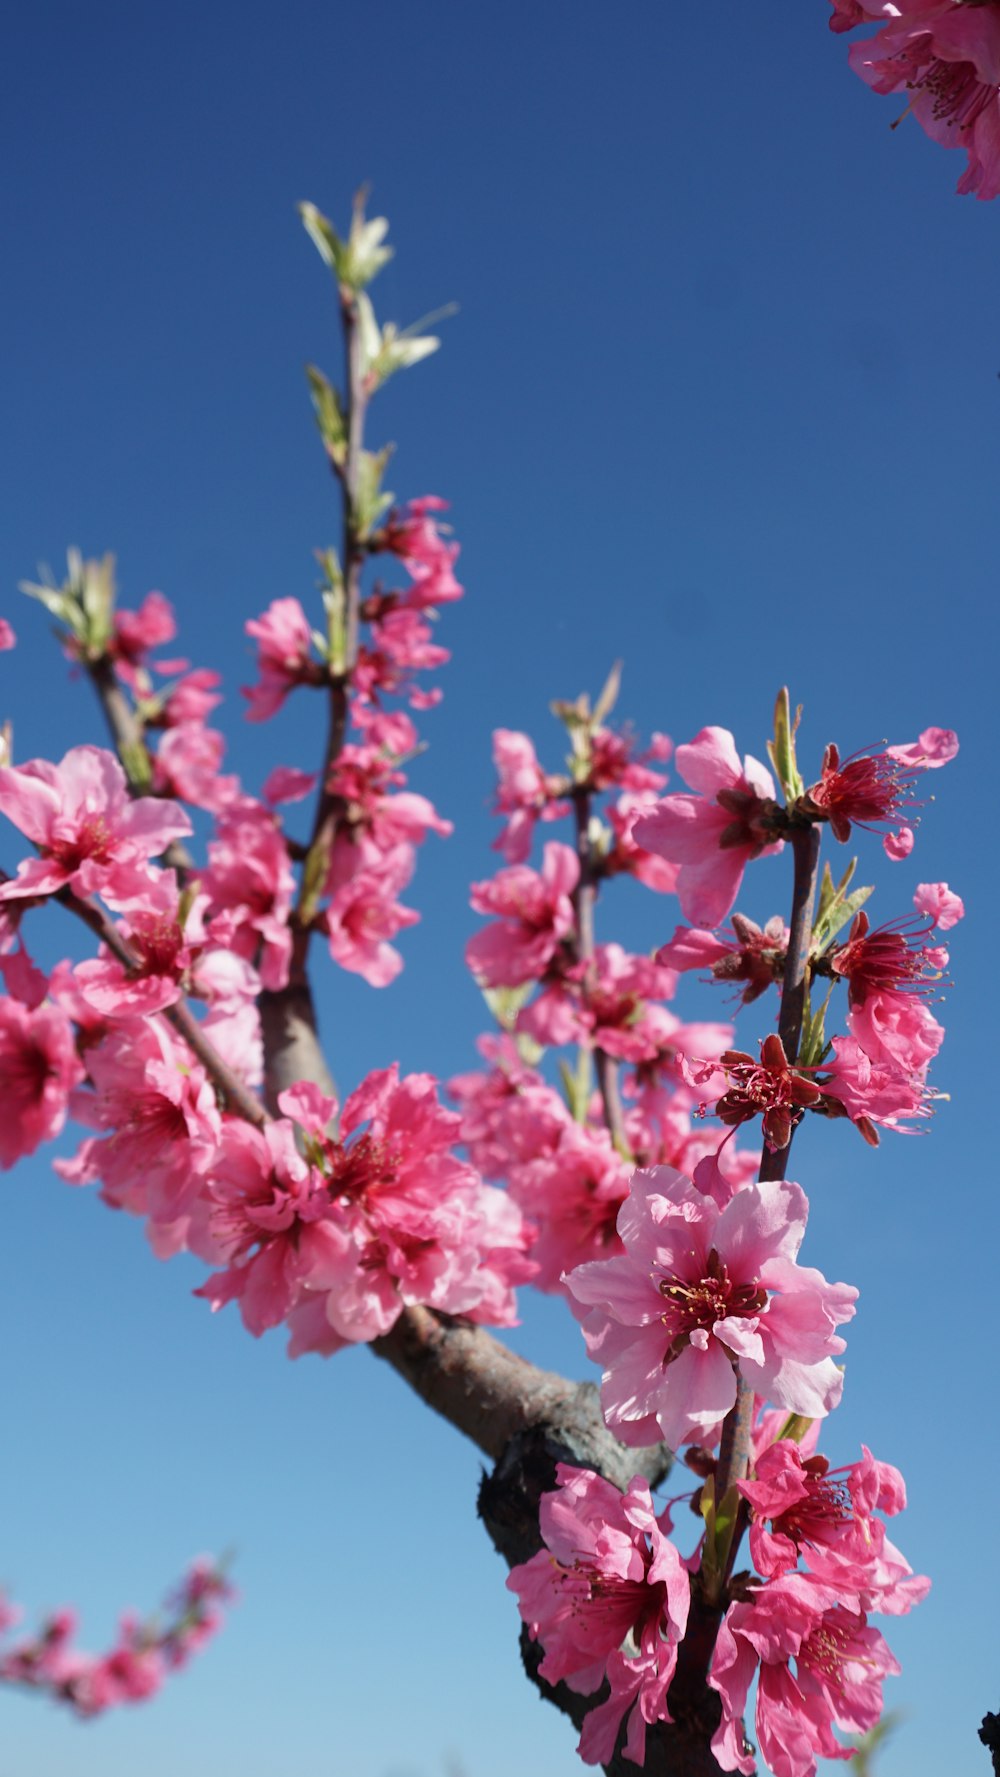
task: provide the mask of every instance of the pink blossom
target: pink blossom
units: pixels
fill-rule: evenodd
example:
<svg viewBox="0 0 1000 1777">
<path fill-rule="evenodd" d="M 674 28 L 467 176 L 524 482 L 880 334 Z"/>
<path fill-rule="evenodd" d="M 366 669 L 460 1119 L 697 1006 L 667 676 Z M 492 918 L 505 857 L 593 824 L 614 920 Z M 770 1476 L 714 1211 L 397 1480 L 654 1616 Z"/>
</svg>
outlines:
<svg viewBox="0 0 1000 1777">
<path fill-rule="evenodd" d="M 161 592 L 152 591 L 146 595 L 139 610 L 135 612 L 120 608 L 115 611 L 113 633 L 108 650 L 121 678 L 134 689 L 139 685 L 139 671 L 144 665 L 148 651 L 173 639 L 177 635 L 173 607 Z"/>
<path fill-rule="evenodd" d="M 857 1290 L 842 1284 L 828 1284 L 819 1272 L 796 1264 L 809 1206 L 800 1186 L 784 1181 L 743 1186 L 722 1210 L 687 1178 L 665 1166 L 635 1173 L 617 1221 L 625 1255 L 579 1267 L 565 1281 L 580 1310 L 589 1353 L 603 1365 L 602 1406 L 609 1424 L 625 1442 L 643 1444 L 661 1437 L 673 1448 L 700 1439 L 700 1430 L 728 1413 L 736 1398 L 736 1372 L 778 1405 L 809 1417 L 823 1417 L 839 1401 L 844 1377 L 833 1360 L 846 1347 L 833 1328 L 852 1317 Z"/>
<path fill-rule="evenodd" d="M 615 836 L 615 844 L 608 854 L 604 866 L 608 875 L 627 873 L 656 893 L 675 893 L 680 866 L 646 850 L 635 841 L 634 834 L 635 823 L 645 815 L 655 812 L 659 804 L 655 792 L 632 793 L 627 791 L 606 806 L 606 816 Z"/>
<path fill-rule="evenodd" d="M 425 496 L 409 502 L 405 513 L 393 512 L 379 538 L 381 547 L 397 555 L 413 578 L 414 583 L 400 598 L 407 607 L 422 609 L 456 600 L 463 596 L 464 589 L 455 578 L 452 567 L 460 552 L 460 545 L 445 541 L 433 513 L 447 509 L 448 503 L 436 496 Z"/>
<path fill-rule="evenodd" d="M 203 722 L 205 718 L 222 700 L 216 689 L 221 682 L 221 675 L 209 669 L 198 668 L 188 672 L 167 690 L 160 694 L 162 701 L 161 722 L 169 729 L 184 722 Z"/>
<path fill-rule="evenodd" d="M 904 5 L 875 36 L 852 46 L 849 57 L 852 68 L 878 93 L 906 93 L 908 107 L 927 134 L 941 145 L 965 149 L 968 163 L 956 189 L 987 200 L 1000 194 L 1000 26 L 992 7 L 945 4 L 940 0 L 934 6 L 918 7 L 916 17 L 905 16 L 915 9 Z"/>
<path fill-rule="evenodd" d="M 558 799 L 558 781 L 548 778 L 539 765 L 533 743 L 526 734 L 498 728 L 493 734 L 493 759 L 499 778 L 495 812 L 508 816 L 504 828 L 492 847 L 501 852 L 509 864 L 523 863 L 529 855 L 536 820 L 550 822 L 563 816 L 569 805 Z"/>
<path fill-rule="evenodd" d="M 959 750 L 958 736 L 951 730 L 932 727 L 922 731 L 917 742 L 891 746 L 887 750 L 889 755 L 909 767 L 923 770 L 940 768 L 956 757 Z"/>
<path fill-rule="evenodd" d="M 765 1146 L 772 1152 L 786 1148 L 803 1109 L 814 1107 L 821 1097 L 820 1088 L 803 1072 L 790 1066 L 780 1037 L 772 1033 L 761 1043 L 759 1060 L 742 1051 L 726 1050 L 719 1059 L 727 1077 L 728 1089 L 715 1105 L 715 1115 L 732 1128 L 761 1114 Z"/>
<path fill-rule="evenodd" d="M 482 1230 L 479 1175 L 450 1152 L 457 1135 L 458 1118 L 440 1108 L 431 1075 L 410 1075 L 401 1080 L 395 1067 L 370 1075 L 345 1104 L 341 1120 L 341 1143 L 326 1150 L 326 1178 L 339 1215 L 323 1224 L 326 1247 L 324 1261 L 311 1267 L 307 1287 L 327 1292 L 327 1318 L 342 1340 L 365 1340 L 388 1330 L 406 1303 L 419 1301 L 457 1314 L 475 1305 L 483 1288 L 478 1271 L 477 1237 Z"/>
<path fill-rule="evenodd" d="M 715 933 L 698 928 L 678 927 L 672 939 L 656 953 L 656 961 L 682 972 L 707 967 L 716 981 L 745 983 L 739 998 L 742 1004 L 749 1004 L 782 978 L 789 934 L 780 916 L 773 916 L 763 928 L 737 912 L 732 918 L 732 932 Z"/>
<path fill-rule="evenodd" d="M 129 969 L 103 946 L 99 957 L 80 963 L 74 971 L 76 986 L 82 1000 L 101 1017 L 109 1020 L 147 1016 L 177 1002 L 182 996 L 184 979 L 193 959 L 179 921 L 179 903 L 176 877 L 173 872 L 165 872 L 143 900 L 118 927 L 136 961 Z"/>
<path fill-rule="evenodd" d="M 674 973 L 645 957 L 632 955 L 615 943 L 596 946 L 592 959 L 568 966 L 557 981 L 519 1013 L 517 1027 L 543 1044 L 586 1043 L 620 1059 L 636 1062 L 656 1057 L 659 1047 L 659 1029 L 645 1001 L 650 998 L 670 997 L 677 981 Z"/>
<path fill-rule="evenodd" d="M 273 768 L 266 779 L 262 793 L 265 800 L 272 805 L 276 805 L 303 800 L 315 787 L 318 774 L 305 772 L 299 768 L 279 765 Z"/>
<path fill-rule="evenodd" d="M 113 754 L 90 745 L 70 749 L 58 766 L 36 759 L 22 767 L 0 768 L 0 810 L 38 849 L 40 856 L 21 862 L 15 880 L 0 884 L 0 901 L 53 894 L 66 886 L 82 897 L 99 894 L 112 906 L 119 906 L 148 889 L 154 874 L 149 860 L 162 853 L 173 840 L 192 832 L 185 812 L 155 798 L 130 798 L 124 772 Z"/>
<path fill-rule="evenodd" d="M 766 769 L 748 754 L 741 769 L 732 734 L 722 728 L 704 728 L 692 742 L 677 749 L 675 762 L 682 778 L 697 794 L 668 796 L 648 815 L 635 822 L 632 835 L 639 844 L 680 866 L 676 890 L 686 919 L 715 928 L 725 919 L 735 902 L 747 862 L 781 848 L 781 839 L 775 841 L 774 818 L 777 811 L 774 784 Z"/>
<path fill-rule="evenodd" d="M 170 727 L 161 739 L 153 761 L 154 787 L 159 795 L 176 798 L 213 812 L 219 812 L 237 799 L 240 792 L 239 777 L 219 775 L 226 742 L 220 732 L 206 727 L 201 721 L 187 720 Z"/>
<path fill-rule="evenodd" d="M 12 650 L 16 644 L 16 635 L 10 623 L 0 616 L 0 651 Z"/>
<path fill-rule="evenodd" d="M 755 1455 L 753 1479 L 737 1483 L 751 1507 L 750 1550 L 756 1568 L 769 1580 L 795 1570 L 801 1558 L 814 1576 L 839 1588 L 840 1602 L 857 1609 L 877 1609 L 901 1615 L 927 1594 L 929 1580 L 914 1578 L 911 1568 L 888 1540 L 876 1509 L 894 1515 L 906 1507 L 906 1493 L 902 1475 L 890 1465 L 878 1462 L 863 1445 L 861 1461 L 833 1471 L 822 1454 L 804 1454 L 796 1443 L 782 1438 Z"/>
<path fill-rule="evenodd" d="M 290 691 L 300 684 L 320 682 L 320 670 L 311 657 L 312 633 L 308 620 L 299 601 L 291 596 L 273 601 L 261 618 L 248 620 L 245 625 L 246 632 L 257 641 L 260 678 L 254 687 L 241 689 L 248 701 L 247 718 L 252 721 L 266 721 L 278 711 Z"/>
<path fill-rule="evenodd" d="M 420 845 L 430 831 L 447 838 L 453 831 L 452 823 L 440 817 L 427 798 L 399 787 L 406 784 L 406 776 L 383 750 L 369 743 L 364 745 L 349 744 L 342 748 L 328 781 L 328 789 L 339 797 L 344 809 L 337 829 L 354 843 L 362 836 L 370 838 L 379 852 L 387 852 L 400 844 Z"/>
<path fill-rule="evenodd" d="M 371 986 L 386 987 L 403 968 L 402 958 L 389 942 L 398 932 L 419 922 L 419 913 L 402 905 L 396 898 L 412 878 L 414 863 L 413 847 L 401 843 L 354 874 L 334 892 L 325 913 L 324 922 L 333 959 L 350 972 L 359 973 Z"/>
<path fill-rule="evenodd" d="M 190 1214 L 216 1152 L 222 1126 L 214 1091 L 204 1071 L 185 1046 L 160 1022 L 151 1019 L 117 1028 L 86 1050 L 86 1068 L 94 1091 L 77 1090 L 72 1102 L 73 1116 L 108 1134 L 87 1140 L 72 1160 L 54 1162 L 55 1170 L 71 1184 L 85 1184 L 102 1179 L 104 1201 L 135 1214 L 150 1216 L 154 1228 L 167 1226 Z"/>
<path fill-rule="evenodd" d="M 506 1585 L 518 1595 L 519 1609 L 532 1639 L 541 1641 L 545 1651 L 538 1671 L 552 1684 L 564 1679 L 572 1690 L 586 1695 L 598 1690 L 607 1676 L 612 1695 L 586 1715 L 579 1751 L 587 1763 L 605 1763 L 612 1757 L 621 1722 L 628 1715 L 625 1755 L 640 1765 L 644 1760 L 646 1723 L 671 1720 L 666 1701 L 690 1607 L 690 1580 L 675 1547 L 662 1532 L 646 1482 L 636 1477 L 624 1494 L 591 1471 L 558 1464 L 557 1490 L 542 1495 L 538 1519 L 545 1549 L 511 1571 Z"/>
<path fill-rule="evenodd" d="M 477 1169 L 487 1178 L 503 1180 L 513 1176 L 512 1170 L 554 1152 L 563 1130 L 572 1122 L 563 1099 L 537 1072 L 525 1063 L 512 1036 L 490 1034 L 478 1038 L 477 1047 L 490 1065 L 488 1070 L 455 1076 L 447 1082 L 447 1090 L 461 1108 L 460 1137 Z"/>
<path fill-rule="evenodd" d="M 946 882 L 918 884 L 914 895 L 913 904 L 917 911 L 930 917 L 941 931 L 949 930 L 964 917 L 965 911 L 963 900 L 949 888 Z"/>
<path fill-rule="evenodd" d="M 618 1213 L 628 1193 L 630 1169 L 613 1147 L 606 1130 L 593 1130 L 570 1121 L 562 1127 L 552 1151 L 515 1166 L 509 1173 L 511 1195 L 539 1230 L 531 1255 L 539 1268 L 534 1285 L 545 1292 L 561 1290 L 563 1275 L 588 1260 L 604 1259 L 623 1250 L 616 1228 Z"/>
<path fill-rule="evenodd" d="M 571 897 L 580 875 L 576 854 L 565 844 L 550 842 L 545 846 L 541 874 L 521 864 L 502 868 L 492 880 L 472 885 L 471 903 L 477 912 L 499 915 L 499 920 L 470 938 L 465 951 L 467 965 L 485 986 L 515 986 L 541 977 L 563 939 L 574 929 L 574 912 Z"/>
<path fill-rule="evenodd" d="M 902 861 L 911 854 L 915 843 L 915 834 L 913 828 L 907 825 L 903 825 L 894 831 L 886 833 L 883 839 L 883 850 L 890 861 Z"/>
<path fill-rule="evenodd" d="M 751 1777 L 757 1768 L 745 1741 L 743 1725 L 750 1685 L 759 1668 L 755 1729 L 762 1756 L 776 1777 L 814 1777 L 818 1759 L 850 1756 L 832 1732 L 834 1726 L 861 1735 L 876 1725 L 882 1714 L 882 1681 L 900 1669 L 880 1633 L 868 1625 L 865 1614 L 839 1604 L 837 1589 L 802 1574 L 789 1574 L 764 1586 L 749 1601 L 731 1604 L 718 1634 L 709 1681 L 722 1697 L 722 1719 L 711 1748 L 723 1771 L 739 1770 Z"/>
<path fill-rule="evenodd" d="M 918 742 L 893 746 L 872 754 L 857 754 L 842 762 L 838 747 L 832 743 L 825 750 L 820 779 L 807 790 L 803 805 L 817 817 L 828 820 L 835 839 L 842 844 L 850 838 L 852 825 L 874 830 L 895 822 L 903 811 L 920 806 L 910 794 L 915 780 L 925 769 L 935 769 L 947 763 L 958 751 L 958 739 L 951 730 L 929 729 L 923 732 Z M 908 855 L 913 843 L 912 828 L 903 825 L 883 842 L 888 856 L 897 860 Z"/>
<path fill-rule="evenodd" d="M 226 941 L 258 969 L 263 987 L 275 991 L 286 985 L 292 941 L 288 921 L 296 884 L 288 853 L 277 819 L 270 810 L 246 797 L 228 806 L 219 814 L 216 838 L 208 845 L 209 865 L 202 875 L 202 885 L 211 907 L 211 929 L 225 930 Z"/>
<path fill-rule="evenodd" d="M 670 757 L 673 747 L 669 736 L 662 734 L 654 735 L 652 748 L 645 754 L 638 754 L 636 738 L 632 734 L 599 726 L 591 735 L 589 783 L 594 791 L 606 791 L 615 787 L 634 794 L 657 793 L 667 784 L 669 774 L 653 769 L 648 762 L 651 758 L 662 762 Z"/>
<path fill-rule="evenodd" d="M 870 1145 L 878 1145 L 875 1124 L 903 1133 L 914 1133 L 904 1126 L 911 1119 L 923 1119 L 931 1114 L 928 1102 L 930 1095 L 920 1075 L 902 1070 L 892 1061 L 871 1058 L 855 1037 L 833 1036 L 834 1059 L 824 1064 L 823 1092 L 827 1099 L 833 1099 L 854 1122 Z"/>
<path fill-rule="evenodd" d="M 60 1132 L 65 1121 L 70 1091 L 84 1078 L 84 1069 L 76 1054 L 73 1029 L 64 1012 L 54 1005 L 30 1008 L 16 999 L 0 997 L 0 1079 L 3 1083 L 4 1113 L 0 1121 L 0 1167 L 6 1169 Z"/>
</svg>

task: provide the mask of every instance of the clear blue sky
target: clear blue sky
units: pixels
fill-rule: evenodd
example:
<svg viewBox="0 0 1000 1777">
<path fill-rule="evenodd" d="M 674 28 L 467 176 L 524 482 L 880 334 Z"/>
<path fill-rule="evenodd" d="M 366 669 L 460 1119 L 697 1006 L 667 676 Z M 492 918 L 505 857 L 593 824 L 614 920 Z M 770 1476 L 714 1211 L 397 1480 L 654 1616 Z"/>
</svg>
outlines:
<svg viewBox="0 0 1000 1777">
<path fill-rule="evenodd" d="M 821 0 L 715 9 L 632 3 L 283 5 L 73 6 L 54 0 L 8 21 L 1 83 L 4 378 L 0 604 L 23 644 L 0 662 L 0 698 L 22 759 L 101 734 L 94 713 L 15 584 L 71 545 L 117 551 L 126 604 L 157 586 L 177 605 L 187 654 L 228 671 L 231 760 L 254 788 L 274 761 L 311 763 L 320 744 L 311 703 L 261 732 L 243 725 L 235 687 L 251 675 L 241 624 L 278 595 L 310 596 L 314 547 L 336 540 L 336 510 L 310 419 L 302 363 L 337 365 L 329 287 L 292 207 L 307 196 L 342 221 L 362 179 L 391 219 L 397 257 L 375 288 L 381 313 L 404 323 L 455 299 L 442 354 L 395 382 L 374 410 L 374 427 L 400 443 L 389 481 L 401 498 L 433 491 L 451 498 L 468 596 L 441 628 L 455 655 L 414 781 L 458 824 L 454 841 L 428 844 L 413 891 L 424 922 L 404 939 L 407 972 L 386 995 L 330 970 L 320 990 L 333 1067 L 344 1086 L 391 1060 L 444 1075 L 468 1065 L 481 1015 L 461 961 L 469 880 L 489 870 L 490 730 L 529 727 L 558 764 L 548 699 L 597 687 L 615 656 L 627 661 L 622 711 L 681 740 L 718 721 L 759 754 L 776 685 L 806 701 L 805 748 L 909 739 L 930 722 L 961 731 L 960 760 L 939 775 L 912 861 L 889 867 L 873 843 L 881 919 L 907 910 L 915 882 L 947 878 L 967 899 L 938 1083 L 953 1094 L 927 1139 L 889 1141 L 873 1156 L 843 1127 L 807 1131 L 794 1167 L 814 1205 L 805 1258 L 863 1291 L 831 1453 L 849 1461 L 863 1438 L 908 1473 L 912 1505 L 897 1540 L 936 1584 L 926 1606 L 888 1631 L 905 1669 L 889 1693 L 909 1719 L 879 1768 L 886 1777 L 987 1770 L 975 1727 L 995 1707 L 996 1293 L 994 988 L 984 951 L 994 884 L 995 724 L 999 208 L 952 196 L 962 157 L 938 150 L 851 75 Z M 237 1544 L 243 1601 L 222 1640 L 154 1706 L 83 1729 L 33 1701 L 1 1697 L 0 1777 L 281 1777 L 297 1767 L 334 1777 L 571 1777 L 579 1769 L 567 1724 L 536 1701 L 517 1670 L 515 1611 L 473 1508 L 478 1458 L 364 1352 L 295 1364 L 189 1296 L 198 1268 L 153 1261 L 137 1226 L 66 1189 L 39 1160 L 3 1180 L 7 1233 L 0 1262 L 7 1448 L 0 1574 L 30 1607 L 76 1600 L 96 1642 L 122 1602 L 144 1607 L 196 1550 Z M 564 1309 L 541 1302 L 518 1337 L 536 1357 L 582 1375 L 586 1359 Z M 602 932 L 639 948 L 666 934 L 663 906 L 626 892 L 602 909 Z M 780 867 L 762 865 L 749 910 L 773 912 L 787 894 Z"/>
</svg>

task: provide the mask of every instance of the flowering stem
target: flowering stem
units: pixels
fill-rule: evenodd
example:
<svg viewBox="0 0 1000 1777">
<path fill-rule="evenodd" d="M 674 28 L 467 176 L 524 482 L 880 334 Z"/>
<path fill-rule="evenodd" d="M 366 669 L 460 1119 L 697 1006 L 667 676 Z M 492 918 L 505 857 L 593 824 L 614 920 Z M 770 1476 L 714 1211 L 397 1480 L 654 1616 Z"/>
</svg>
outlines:
<svg viewBox="0 0 1000 1777">
<path fill-rule="evenodd" d="M 590 831 L 591 795 L 585 787 L 578 786 L 573 791 L 577 855 L 580 875 L 573 899 L 576 918 L 576 953 L 579 962 L 588 963 L 593 959 L 595 947 L 595 908 L 597 896 L 598 873 Z M 620 1096 L 617 1062 L 602 1049 L 596 1046 L 593 1051 L 597 1079 L 606 1124 L 615 1148 L 625 1156 L 629 1155 Z"/>
<path fill-rule="evenodd" d="M 186 1003 L 180 1001 L 164 1009 L 163 1015 L 199 1060 L 229 1108 L 257 1127 L 262 1127 L 269 1119 L 263 1106 L 225 1061 L 205 1034 Z M 74 895 L 70 889 L 63 888 L 53 897 L 90 928 L 113 955 L 128 969 L 138 968 L 138 960 L 111 920 L 97 904 Z"/>
<path fill-rule="evenodd" d="M 800 1042 L 808 981 L 808 967 L 821 838 L 819 826 L 811 824 L 793 829 L 790 837 L 794 860 L 793 897 L 779 1021 L 779 1035 L 790 1063 L 795 1061 Z M 715 1501 L 719 1505 L 736 1483 L 746 1477 L 750 1463 L 754 1389 L 737 1371 L 737 1401 L 724 1421 L 715 1476 Z M 758 1176 L 760 1181 L 779 1181 L 785 1177 L 794 1128 L 785 1147 L 774 1150 L 765 1145 Z M 713 1590 L 720 1593 L 731 1573 L 745 1524 L 745 1512 L 737 1508 L 727 1559 L 713 1581 Z"/>
<path fill-rule="evenodd" d="M 319 794 L 294 922 L 301 930 L 296 935 L 296 964 L 304 964 L 312 921 L 303 918 L 304 905 L 313 872 L 307 867 L 311 859 L 328 862 L 340 810 L 340 797 L 329 788 L 329 777 L 345 741 L 349 716 L 348 691 L 358 655 L 362 570 L 367 551 L 358 508 L 364 424 L 368 400 L 356 293 L 341 286 L 340 308 L 344 337 L 346 373 L 345 418 L 347 438 L 343 465 L 337 470 L 341 484 L 343 504 L 344 649 L 342 666 L 330 679 L 328 735 L 320 777 Z"/>
</svg>

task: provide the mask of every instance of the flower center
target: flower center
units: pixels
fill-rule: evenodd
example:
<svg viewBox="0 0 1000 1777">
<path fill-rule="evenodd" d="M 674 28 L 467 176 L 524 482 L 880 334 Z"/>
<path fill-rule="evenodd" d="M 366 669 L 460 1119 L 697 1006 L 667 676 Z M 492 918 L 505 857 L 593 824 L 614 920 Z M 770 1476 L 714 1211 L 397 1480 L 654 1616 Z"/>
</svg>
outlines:
<svg viewBox="0 0 1000 1777">
<path fill-rule="evenodd" d="M 708 1255 L 704 1275 L 698 1280 L 683 1280 L 671 1275 L 658 1280 L 658 1289 L 668 1305 L 660 1320 L 672 1336 L 664 1360 L 665 1365 L 675 1360 L 690 1342 L 691 1333 L 699 1329 L 710 1330 L 717 1322 L 731 1316 L 754 1315 L 767 1305 L 767 1290 L 756 1282 L 736 1283 L 730 1278 L 727 1267 L 713 1248 Z"/>
</svg>

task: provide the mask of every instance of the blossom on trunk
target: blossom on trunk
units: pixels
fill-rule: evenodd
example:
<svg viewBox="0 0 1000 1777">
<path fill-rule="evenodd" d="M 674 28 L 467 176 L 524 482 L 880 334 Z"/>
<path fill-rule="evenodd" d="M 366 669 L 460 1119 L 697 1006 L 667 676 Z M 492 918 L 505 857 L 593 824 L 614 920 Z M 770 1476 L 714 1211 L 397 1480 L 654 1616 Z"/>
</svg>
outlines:
<svg viewBox="0 0 1000 1777">
<path fill-rule="evenodd" d="M 732 734 L 719 727 L 706 727 L 689 744 L 678 747 L 675 760 L 679 773 L 695 794 L 669 796 L 633 825 L 632 838 L 649 850 L 680 866 L 676 889 L 685 918 L 697 924 L 716 928 L 733 908 L 747 862 L 782 848 L 775 826 L 776 808 L 774 783 L 766 768 L 748 754 L 741 767 Z"/>
<path fill-rule="evenodd" d="M 853 1316 L 857 1290 L 795 1263 L 809 1211 L 804 1191 L 787 1180 L 742 1186 L 722 1209 L 688 1179 L 667 1166 L 636 1172 L 616 1224 L 626 1250 L 621 1257 L 579 1266 L 566 1280 L 590 1353 L 603 1367 L 602 1406 L 609 1425 L 625 1443 L 644 1444 L 663 1438 L 672 1449 L 700 1439 L 702 1428 L 716 1423 L 736 1402 L 738 1372 L 752 1388 L 787 1410 L 814 1418 L 826 1415 L 840 1398 L 844 1378 L 834 1360 L 846 1347 L 834 1328 Z"/>
<path fill-rule="evenodd" d="M 660 1526 L 646 1481 L 635 1477 L 624 1494 L 594 1472 L 559 1463 L 556 1470 L 557 1490 L 542 1495 L 538 1519 L 545 1549 L 511 1570 L 506 1586 L 518 1595 L 519 1609 L 531 1637 L 544 1645 L 539 1674 L 553 1684 L 563 1679 L 572 1690 L 588 1696 L 609 1679 L 612 1696 L 586 1715 L 579 1750 L 587 1763 L 605 1763 L 611 1758 L 622 1721 L 628 1715 L 625 1755 L 640 1765 L 644 1760 L 646 1723 L 671 1720 L 666 1701 L 690 1609 L 690 1580 L 677 1551 Z"/>
<path fill-rule="evenodd" d="M 712 1750 L 723 1771 L 737 1770 L 751 1777 L 758 1767 L 746 1743 L 743 1725 L 750 1685 L 759 1672 L 755 1731 L 762 1756 L 775 1777 L 815 1777 L 818 1759 L 850 1756 L 833 1732 L 835 1726 L 860 1736 L 875 1726 L 883 1713 L 882 1686 L 885 1676 L 899 1673 L 899 1666 L 880 1633 L 868 1624 L 865 1613 L 840 1604 L 837 1589 L 803 1574 L 789 1574 L 764 1585 L 749 1602 L 732 1603 L 719 1630 L 708 1681 L 722 1698 L 722 1721 L 712 1740 Z"/>
<path fill-rule="evenodd" d="M 58 766 L 40 758 L 20 767 L 0 768 L 0 810 L 37 848 L 40 855 L 20 863 L 16 878 L 0 884 L 0 902 L 54 894 L 66 886 L 82 897 L 98 894 L 115 908 L 144 893 L 155 875 L 151 860 L 192 829 L 187 815 L 179 808 L 153 797 L 130 798 L 123 768 L 110 752 L 90 745 L 70 749 Z"/>
</svg>

